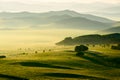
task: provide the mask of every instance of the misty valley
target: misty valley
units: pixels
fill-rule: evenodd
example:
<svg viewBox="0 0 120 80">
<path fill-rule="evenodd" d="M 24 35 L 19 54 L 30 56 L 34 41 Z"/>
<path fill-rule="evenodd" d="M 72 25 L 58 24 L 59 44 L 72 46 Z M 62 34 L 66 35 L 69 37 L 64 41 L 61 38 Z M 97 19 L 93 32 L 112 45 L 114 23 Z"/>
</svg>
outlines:
<svg viewBox="0 0 120 80">
<path fill-rule="evenodd" d="M 85 14 L 72 10 L 61 10 L 59 11 L 50 11 L 41 13 L 29 12 L 26 11 L 22 12 L 0 12 L 0 80 L 120 80 L 120 25 L 120 21 L 114 20 L 104 17 L 94 15 L 90 14 Z"/>
</svg>

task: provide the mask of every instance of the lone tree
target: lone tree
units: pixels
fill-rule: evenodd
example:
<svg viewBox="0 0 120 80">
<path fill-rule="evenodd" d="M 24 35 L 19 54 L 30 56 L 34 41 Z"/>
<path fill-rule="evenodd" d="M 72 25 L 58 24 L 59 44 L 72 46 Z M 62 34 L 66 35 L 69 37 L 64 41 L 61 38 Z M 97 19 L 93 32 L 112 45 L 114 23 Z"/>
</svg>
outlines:
<svg viewBox="0 0 120 80">
<path fill-rule="evenodd" d="M 76 46 L 75 49 L 76 52 L 87 51 L 88 49 L 88 47 L 83 45 L 79 45 L 81 46 Z"/>
<path fill-rule="evenodd" d="M 87 51 L 88 49 L 88 47 L 83 45 L 79 45 L 81 46 L 76 46 L 75 48 L 75 52 L 77 52 L 77 54 L 75 55 L 79 56 L 83 56 L 84 55 L 84 51 Z"/>
</svg>

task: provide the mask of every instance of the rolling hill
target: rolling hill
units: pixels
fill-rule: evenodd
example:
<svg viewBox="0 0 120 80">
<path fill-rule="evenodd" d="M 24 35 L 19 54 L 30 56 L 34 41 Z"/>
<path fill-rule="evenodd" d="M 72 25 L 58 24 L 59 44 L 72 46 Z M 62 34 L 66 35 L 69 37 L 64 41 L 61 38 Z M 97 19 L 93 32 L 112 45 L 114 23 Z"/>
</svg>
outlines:
<svg viewBox="0 0 120 80">
<path fill-rule="evenodd" d="M 90 35 L 88 35 L 76 37 L 74 38 L 68 37 L 61 41 L 55 44 L 58 45 L 73 45 L 86 44 L 115 44 L 116 42 L 116 44 L 120 43 L 120 33 L 113 33 L 115 34 L 101 35 L 96 34 Z"/>
</svg>

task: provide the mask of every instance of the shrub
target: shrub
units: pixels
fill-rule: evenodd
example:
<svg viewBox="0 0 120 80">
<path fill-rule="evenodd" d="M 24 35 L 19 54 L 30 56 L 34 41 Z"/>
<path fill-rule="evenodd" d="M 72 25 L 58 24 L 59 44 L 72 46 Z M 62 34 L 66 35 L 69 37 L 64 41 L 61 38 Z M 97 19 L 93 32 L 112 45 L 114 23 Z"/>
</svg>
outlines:
<svg viewBox="0 0 120 80">
<path fill-rule="evenodd" d="M 6 56 L 2 55 L 4 56 L 0 56 L 0 58 L 6 58 Z"/>
<path fill-rule="evenodd" d="M 120 44 L 118 44 L 118 47 L 120 47 Z"/>
<path fill-rule="evenodd" d="M 120 50 L 120 46 L 119 45 L 117 46 L 111 46 L 111 50 L 112 49 Z"/>
<path fill-rule="evenodd" d="M 87 51 L 88 49 L 88 47 L 83 45 L 79 45 L 81 46 L 76 46 L 75 49 L 76 52 Z"/>
<path fill-rule="evenodd" d="M 116 46 L 111 46 L 111 49 L 116 49 L 118 47 Z"/>
</svg>

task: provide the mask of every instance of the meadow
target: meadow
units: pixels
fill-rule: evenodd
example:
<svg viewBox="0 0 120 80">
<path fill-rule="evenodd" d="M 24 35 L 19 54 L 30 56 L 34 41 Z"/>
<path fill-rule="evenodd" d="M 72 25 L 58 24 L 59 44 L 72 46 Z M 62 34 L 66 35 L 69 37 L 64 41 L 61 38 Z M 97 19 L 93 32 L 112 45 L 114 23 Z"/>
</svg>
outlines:
<svg viewBox="0 0 120 80">
<path fill-rule="evenodd" d="M 119 63 L 120 55 L 120 51 L 118 50 L 113 50 L 109 48 L 111 47 L 104 47 L 106 48 L 99 46 L 92 47 L 94 46 L 89 46 L 89 51 L 85 52 L 85 56 L 81 57 L 76 56 L 76 52 L 74 52 L 74 46 L 52 46 L 54 47 L 39 48 L 33 48 L 27 49 L 23 48 L 14 50 L 2 50 L 0 51 L 0 55 L 4 55 L 8 56 L 5 58 L 1 58 L 0 61 L 0 80 L 119 80 L 120 78 L 120 67 Z M 45 52 L 42 51 L 45 49 Z"/>
</svg>

